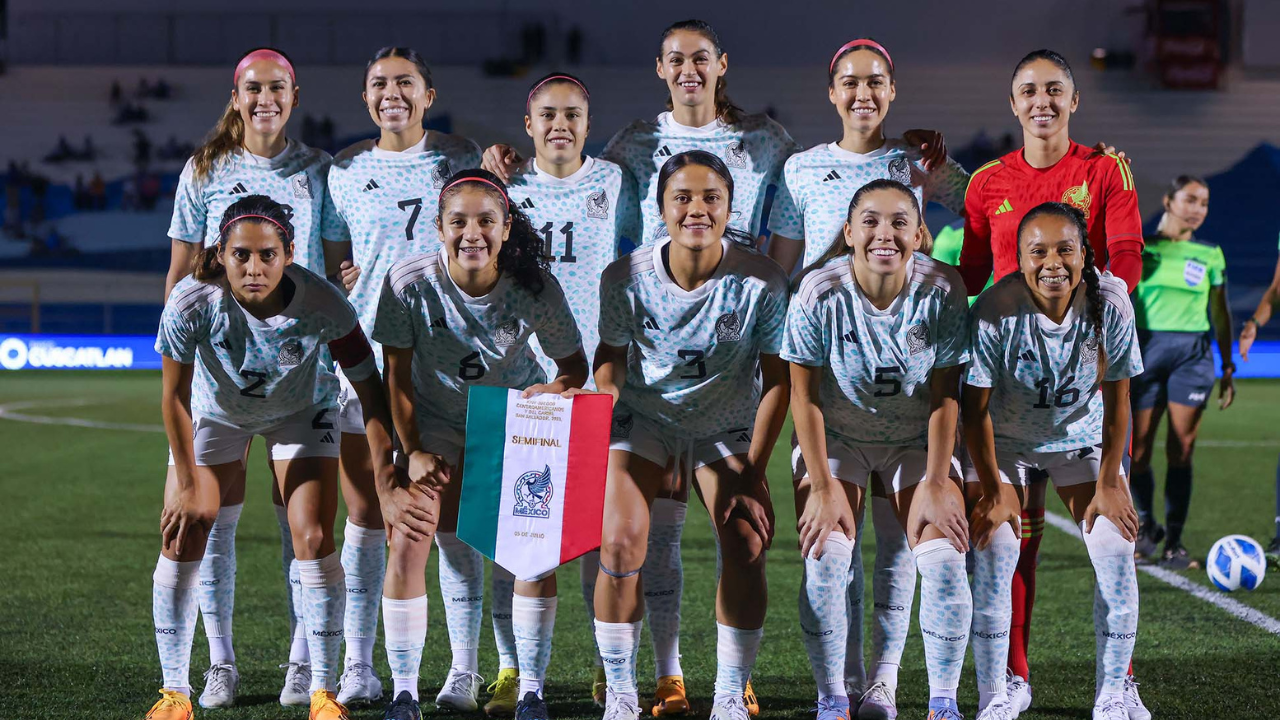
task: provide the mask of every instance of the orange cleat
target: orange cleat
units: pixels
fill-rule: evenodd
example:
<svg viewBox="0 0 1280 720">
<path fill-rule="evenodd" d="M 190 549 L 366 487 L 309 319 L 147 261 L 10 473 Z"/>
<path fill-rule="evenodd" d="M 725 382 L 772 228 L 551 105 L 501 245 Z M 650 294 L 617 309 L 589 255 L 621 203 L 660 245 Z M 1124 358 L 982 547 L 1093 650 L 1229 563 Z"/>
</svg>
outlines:
<svg viewBox="0 0 1280 720">
<path fill-rule="evenodd" d="M 187 695 L 172 690 L 160 689 L 161 698 L 151 707 L 144 720 L 191 720 L 193 713 L 192 703 Z"/>
<path fill-rule="evenodd" d="M 751 683 L 748 678 L 743 695 L 744 704 L 750 716 L 753 717 L 758 716 L 760 712 L 759 702 Z"/>
<path fill-rule="evenodd" d="M 324 690 L 316 690 L 311 696 L 309 720 L 350 720 L 346 707 L 337 702 L 335 694 Z"/>
<path fill-rule="evenodd" d="M 689 712 L 690 706 L 686 693 L 683 677 L 674 675 L 659 677 L 655 692 L 654 701 L 651 711 L 654 717 L 683 715 Z"/>
</svg>

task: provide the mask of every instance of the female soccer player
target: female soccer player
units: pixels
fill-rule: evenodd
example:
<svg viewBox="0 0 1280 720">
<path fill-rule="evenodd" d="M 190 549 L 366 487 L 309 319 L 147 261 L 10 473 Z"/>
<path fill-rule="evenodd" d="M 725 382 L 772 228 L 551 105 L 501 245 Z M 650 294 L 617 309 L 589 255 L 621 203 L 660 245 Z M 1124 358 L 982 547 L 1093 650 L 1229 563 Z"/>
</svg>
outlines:
<svg viewBox="0 0 1280 720">
<path fill-rule="evenodd" d="M 1186 175 L 1175 178 L 1163 198 L 1165 211 L 1155 237 L 1146 240 L 1142 278 L 1134 295 L 1135 320 L 1145 369 L 1132 383 L 1133 429 L 1131 488 L 1143 527 L 1137 542 L 1139 556 L 1154 556 L 1156 543 L 1164 536 L 1162 563 L 1177 570 L 1198 567 L 1180 541 L 1190 502 L 1192 478 L 1192 454 L 1202 414 L 1214 385 L 1213 360 L 1208 337 L 1210 315 L 1223 364 L 1219 407 L 1224 410 L 1233 403 L 1232 320 L 1226 293 L 1225 259 L 1221 247 L 1194 237 L 1209 211 L 1209 189 L 1204 180 Z M 1167 407 L 1170 433 L 1165 449 L 1168 464 L 1165 487 L 1166 516 L 1163 530 L 1156 522 L 1153 503 L 1154 481 L 1150 464 L 1161 416 Z"/>
<path fill-rule="evenodd" d="M 893 62 L 887 49 L 872 39 L 856 39 L 838 48 L 828 67 L 828 96 L 843 123 L 841 141 L 820 145 L 788 158 L 769 222 L 775 233 L 768 252 L 786 270 L 813 264 L 844 230 L 850 196 L 873 179 L 894 179 L 912 188 L 922 209 L 929 200 L 936 200 L 957 214 L 963 213 L 968 174 L 949 157 L 931 172 L 917 145 L 885 137 L 884 122 L 896 94 Z M 863 576 L 861 562 L 854 562 L 849 593 L 850 609 L 846 678 L 851 690 L 862 696 L 859 711 L 867 718 L 887 717 L 894 712 L 898 669 L 908 633 L 915 586 L 914 561 L 901 528 L 887 499 L 879 496 L 871 505 L 876 537 L 875 628 L 874 638 L 876 669 L 869 688 L 862 658 L 862 621 Z M 919 251 L 928 254 L 929 235 L 926 228 Z"/>
<path fill-rule="evenodd" d="M 965 571 L 967 532 L 962 492 L 949 477 L 956 431 L 960 370 L 967 359 L 964 287 L 954 269 L 914 251 L 924 235 L 920 209 L 912 188 L 893 180 L 879 179 L 860 187 L 849 204 L 843 232 L 801 280 L 788 313 L 784 358 L 791 363 L 792 405 L 798 443 L 793 454 L 797 514 L 804 568 L 800 598 L 801 628 L 819 690 L 818 715 L 823 720 L 849 718 L 850 703 L 844 683 L 847 619 L 845 598 L 861 511 L 869 475 L 878 474 L 901 527 L 905 529 L 922 580 L 920 616 L 930 680 L 930 718 L 958 718 L 956 694 L 972 609 Z"/>
<path fill-rule="evenodd" d="M 982 707 L 978 720 L 1006 720 L 1022 711 L 1006 693 L 1005 662 L 1010 614 L 1009 582 L 1015 565 L 1016 540 L 1011 531 L 1017 524 L 1020 503 L 1033 473 L 1047 473 L 1082 532 L 1096 576 L 1094 615 L 1097 638 L 1097 688 L 1093 720 L 1129 720 L 1124 696 L 1138 621 L 1138 592 L 1133 552 L 1139 522 L 1125 485 L 1121 465 L 1128 428 L 1128 383 L 1144 369 L 1134 327 L 1133 311 L 1123 282 L 1096 269 L 1084 214 L 1066 203 L 1045 203 L 1030 209 L 1018 224 L 1018 273 L 1007 276 L 979 298 L 971 310 L 971 360 L 964 387 L 964 429 L 969 453 L 984 493 L 973 515 L 973 532 L 978 548 L 975 579 L 974 649 Z"/>
<path fill-rule="evenodd" d="M 534 142 L 536 156 L 511 176 L 508 192 L 542 238 L 542 252 L 565 294 L 581 332 L 585 356 L 593 358 L 598 342 L 599 306 L 599 279 L 606 266 L 618 257 L 622 238 L 636 239 L 637 201 L 634 181 L 617 164 L 582 154 L 589 131 L 589 93 L 583 81 L 569 74 L 556 71 L 534 82 L 526 99 L 525 129 Z M 490 689 L 494 696 L 484 709 L 489 716 L 508 716 L 514 713 L 520 691 L 511 606 L 513 576 L 494 565 L 492 617 L 499 652 L 500 672 Z M 581 565 L 581 586 L 589 617 L 593 617 L 593 596 L 599 561 L 598 551 L 584 555 Z M 597 654 L 594 699 L 603 707 L 605 686 L 602 666 Z M 542 365 L 550 377 L 556 373 L 554 361 L 542 352 Z"/>
<path fill-rule="evenodd" d="M 1275 307 L 1280 306 L 1280 261 L 1277 261 L 1271 284 L 1264 293 L 1253 315 L 1243 323 L 1242 330 L 1239 339 L 1239 351 L 1243 361 L 1248 361 L 1249 350 L 1257 338 L 1258 332 L 1271 318 Z M 1275 479 L 1276 523 L 1275 535 L 1265 551 L 1269 568 L 1280 571 L 1280 465 L 1278 465 Z"/>
<path fill-rule="evenodd" d="M 354 267 L 348 271 L 349 297 L 360 315 L 362 326 L 372 335 L 380 292 L 389 268 L 399 260 L 438 246 L 431 219 L 436 216 L 437 198 L 445 180 L 458 170 L 479 165 L 479 147 L 465 138 L 424 130 L 423 119 L 437 97 L 429 67 L 413 49 L 387 46 L 376 53 L 366 67 L 363 96 L 369 115 L 380 131 L 379 138 L 360 142 L 340 152 L 329 175 L 329 188 L 338 221 L 325 251 L 330 265 L 354 255 Z M 340 424 L 343 436 L 342 471 L 344 494 L 352 515 L 347 525 L 344 558 L 367 561 L 368 571 L 361 575 L 361 590 L 350 595 L 353 614 L 347 626 L 347 650 L 340 699 L 345 702 L 378 700 L 382 693 L 381 683 L 373 672 L 372 657 L 377 627 L 377 605 L 385 567 L 386 535 L 378 518 L 376 498 L 360 491 L 370 487 L 371 470 L 365 442 L 358 437 L 363 431 L 362 408 L 344 380 Z M 479 613 L 480 597 L 445 592 L 457 601 L 446 603 L 446 615 Z M 382 357 L 375 342 L 375 357 L 382 371 Z M 478 630 L 470 647 L 478 647 Z"/>
<path fill-rule="evenodd" d="M 449 177 L 439 195 L 435 223 L 442 244 L 436 250 L 402 260 L 390 269 L 379 300 L 374 336 L 385 350 L 392 411 L 412 482 L 427 487 L 440 523 L 434 533 L 440 554 L 442 592 L 447 602 L 460 595 L 480 596 L 483 591 L 483 556 L 456 538 L 469 384 L 525 389 L 528 394 L 581 388 L 589 371 L 569 305 L 541 255 L 542 242 L 495 176 L 483 170 L 466 170 Z M 387 720 L 420 720 L 417 683 L 427 624 L 426 586 L 423 575 L 431 546 L 431 533 L 412 535 L 393 532 L 383 602 L 388 657 L 395 686 L 394 699 L 385 712 Z M 516 582 L 513 615 L 523 699 L 515 710 L 519 719 L 546 720 L 541 688 L 550 654 L 557 593 L 553 575 L 537 583 Z M 446 614 L 454 660 L 436 705 L 474 712 L 481 678 L 476 674 L 480 611 L 478 600 L 464 617 Z M 556 359 L 556 376 L 549 383 L 529 344 L 534 334 L 546 354 Z"/>
<path fill-rule="evenodd" d="M 310 720 L 346 720 L 346 709 L 334 699 L 345 600 L 344 573 L 334 546 L 333 524 L 337 506 L 337 445 L 332 422 L 337 411 L 337 379 L 328 368 L 326 350 L 347 372 L 356 390 L 370 409 L 366 433 L 381 490 L 391 493 L 387 523 L 403 528 L 423 525 L 411 515 L 413 504 L 394 493 L 389 419 L 370 349 L 352 308 L 326 280 L 292 263 L 294 231 L 286 208 L 263 195 L 251 195 L 229 206 L 218 225 L 220 240 L 200 252 L 194 278 L 180 281 L 167 301 L 156 344 L 163 357 L 163 416 L 175 462 L 175 477 L 166 485 L 161 524 L 163 550 L 154 573 L 153 614 L 165 688 L 147 716 L 151 720 L 185 720 L 191 717 L 189 667 L 197 604 L 196 591 L 200 563 L 221 497 L 243 478 L 243 459 L 253 435 L 265 436 L 280 491 L 288 509 L 301 586 L 301 606 L 311 655 Z"/>
<path fill-rule="evenodd" d="M 596 639 L 606 670 L 608 694 L 604 718 L 608 720 L 635 720 L 639 714 L 634 661 L 646 601 L 641 594 L 652 504 L 664 486 L 665 467 L 676 459 L 697 485 L 713 521 L 724 561 L 717 594 L 717 677 L 712 719 L 745 720 L 748 712 L 742 696 L 759 648 L 767 600 L 764 550 L 772 540 L 773 522 L 765 469 L 785 416 L 788 390 L 785 364 L 778 358 L 787 299 L 786 278 L 777 265 L 749 248 L 752 238 L 729 227 L 735 199 L 735 181 L 724 161 L 707 151 L 692 151 L 676 154 L 665 163 L 658 177 L 658 203 L 669 237 L 641 247 L 608 267 L 601 280 L 600 342 L 595 360 L 597 388 L 615 398 L 600 566 L 595 595 Z M 760 391 L 754 386 L 757 367 L 763 380 Z"/>
<path fill-rule="evenodd" d="M 285 53 L 268 47 L 247 52 L 236 65 L 231 96 L 220 120 L 184 168 L 179 180 L 170 230 L 172 257 L 166 284 L 166 298 L 176 284 L 190 273 L 197 253 L 220 240 L 219 220 L 228 206 L 249 194 L 263 194 L 281 204 L 295 229 L 294 263 L 320 275 L 325 273 L 321 237 L 332 237 L 332 209 L 327 200 L 326 180 L 331 161 L 328 154 L 286 138 L 286 125 L 300 98 L 294 68 Z M 200 573 L 199 603 L 210 650 L 210 665 L 200 703 L 205 708 L 233 706 L 239 680 L 232 640 L 232 625 L 236 572 L 234 541 L 244 497 L 243 479 L 229 486 L 210 532 Z M 287 512 L 277 490 L 272 488 L 282 543 L 282 555 L 293 637 L 285 681 L 279 700 L 286 705 L 306 705 L 309 701 L 309 658 L 298 583 Z M 176 468 L 170 459 L 168 483 L 176 483 Z M 382 522 L 375 502 L 369 522 Z M 356 568 L 346 567 L 348 578 L 359 576 Z"/>
<path fill-rule="evenodd" d="M 1024 214 L 1035 206 L 1048 201 L 1067 203 L 1085 213 L 1089 241 L 1099 269 L 1109 269 L 1131 291 L 1136 288 L 1142 272 L 1142 244 L 1141 223 L 1132 176 L 1122 156 L 1092 150 L 1070 140 L 1069 120 L 1080 104 L 1071 67 L 1061 55 L 1050 50 L 1037 50 L 1023 57 L 1013 71 L 1009 106 L 1023 127 L 1024 147 L 977 169 L 966 191 L 966 221 L 959 270 L 971 295 L 980 292 L 994 271 L 996 281 L 1018 269 L 1016 230 Z M 1035 593 L 1035 568 L 1044 525 L 1045 480 L 1042 474 L 1034 476 L 1024 499 L 1023 540 L 1013 587 L 1013 614 L 1008 665 L 1014 676 L 1009 692 L 1020 711 L 1030 705 L 1031 697 L 1027 652 Z M 1137 720 L 1149 717 L 1138 696 L 1136 683 L 1130 683 L 1127 695 Z"/>
</svg>

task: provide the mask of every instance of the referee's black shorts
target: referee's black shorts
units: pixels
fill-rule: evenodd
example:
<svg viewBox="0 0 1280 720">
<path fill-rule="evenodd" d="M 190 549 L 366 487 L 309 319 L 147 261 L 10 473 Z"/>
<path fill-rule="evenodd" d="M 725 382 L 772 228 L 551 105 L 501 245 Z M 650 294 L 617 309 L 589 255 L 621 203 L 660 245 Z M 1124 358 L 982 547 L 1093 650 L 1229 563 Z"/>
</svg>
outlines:
<svg viewBox="0 0 1280 720">
<path fill-rule="evenodd" d="M 1132 405 L 1137 409 L 1144 410 L 1170 402 L 1193 407 L 1205 407 L 1216 380 L 1209 332 L 1193 332 L 1153 331 L 1138 329 L 1137 333 L 1145 371 L 1131 382 Z"/>
</svg>

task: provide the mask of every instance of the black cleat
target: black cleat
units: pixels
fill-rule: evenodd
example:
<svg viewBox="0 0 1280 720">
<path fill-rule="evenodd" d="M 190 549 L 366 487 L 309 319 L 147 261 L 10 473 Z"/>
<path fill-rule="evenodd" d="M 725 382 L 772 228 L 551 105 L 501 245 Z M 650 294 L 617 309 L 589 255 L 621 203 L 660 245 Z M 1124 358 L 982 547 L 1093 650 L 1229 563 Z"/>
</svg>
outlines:
<svg viewBox="0 0 1280 720">
<path fill-rule="evenodd" d="M 386 708 L 384 714 L 384 720 L 423 720 L 418 701 L 414 699 L 408 691 L 401 691 Z"/>
<path fill-rule="evenodd" d="M 549 720 L 548 712 L 546 704 L 543 698 L 539 696 L 536 692 L 531 691 L 526 693 L 523 698 L 517 703 L 515 711 L 515 720 Z"/>
<path fill-rule="evenodd" d="M 1192 570 L 1201 568 L 1201 562 L 1192 558 L 1186 548 L 1179 543 L 1177 546 L 1166 546 L 1160 560 L 1160 566 L 1174 570 Z"/>
</svg>

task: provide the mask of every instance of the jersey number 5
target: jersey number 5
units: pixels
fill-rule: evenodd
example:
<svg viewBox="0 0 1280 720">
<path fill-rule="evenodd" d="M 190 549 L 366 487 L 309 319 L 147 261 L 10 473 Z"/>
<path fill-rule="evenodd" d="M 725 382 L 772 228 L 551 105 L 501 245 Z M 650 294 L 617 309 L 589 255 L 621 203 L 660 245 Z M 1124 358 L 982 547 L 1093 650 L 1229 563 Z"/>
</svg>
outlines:
<svg viewBox="0 0 1280 720">
<path fill-rule="evenodd" d="M 423 198 L 413 198 L 400 201 L 397 204 L 398 208 L 403 211 L 412 208 L 410 216 L 405 228 L 406 241 L 411 242 L 414 240 L 414 229 L 422 208 L 423 202 Z"/>
<path fill-rule="evenodd" d="M 897 366 L 876 367 L 874 382 L 877 388 L 874 397 L 890 397 L 895 396 L 901 392 L 902 386 L 900 379 L 895 376 L 902 372 L 902 369 Z"/>
</svg>

